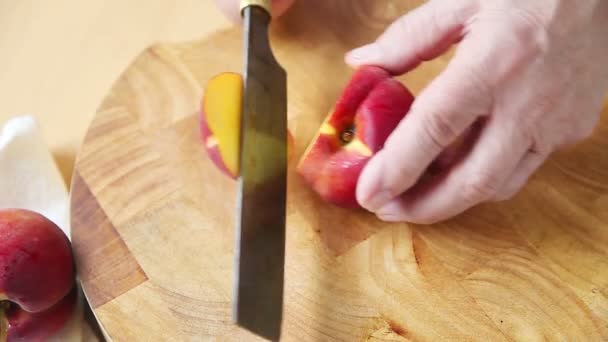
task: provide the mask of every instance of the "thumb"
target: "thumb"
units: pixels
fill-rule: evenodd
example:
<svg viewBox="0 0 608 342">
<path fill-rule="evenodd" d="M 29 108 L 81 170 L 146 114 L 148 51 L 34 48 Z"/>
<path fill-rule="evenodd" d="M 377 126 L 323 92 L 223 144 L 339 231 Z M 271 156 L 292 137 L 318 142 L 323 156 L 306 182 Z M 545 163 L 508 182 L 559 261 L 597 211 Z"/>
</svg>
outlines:
<svg viewBox="0 0 608 342">
<path fill-rule="evenodd" d="M 431 0 L 395 21 L 375 42 L 356 49 L 348 53 L 345 58 L 346 63 L 353 67 L 364 65 L 376 65 L 384 68 L 396 74 L 402 74 L 414 68 L 422 62 L 433 59 L 443 53 L 453 44 L 462 38 L 464 28 L 467 21 L 476 11 L 474 1 L 467 0 L 463 1 L 447 1 Z"/>
</svg>

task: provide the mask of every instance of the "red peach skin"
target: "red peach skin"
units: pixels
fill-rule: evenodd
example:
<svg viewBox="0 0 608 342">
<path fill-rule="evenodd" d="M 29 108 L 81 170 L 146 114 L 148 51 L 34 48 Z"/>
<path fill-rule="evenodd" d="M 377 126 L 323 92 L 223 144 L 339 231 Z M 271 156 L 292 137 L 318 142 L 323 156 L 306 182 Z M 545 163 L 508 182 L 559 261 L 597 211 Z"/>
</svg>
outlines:
<svg viewBox="0 0 608 342">
<path fill-rule="evenodd" d="M 8 330 L 7 337 L 7 342 L 26 341 L 45 341 L 61 330 L 72 316 L 77 302 L 77 289 L 75 286 L 71 292 L 58 303 L 46 310 L 41 312 L 35 313 L 28 312 L 16 306 L 13 306 L 7 310 L 6 314 Z"/>
<path fill-rule="evenodd" d="M 68 294 L 75 282 L 75 270 L 70 242 L 63 232 L 54 223 L 37 213 L 30 211 L 18 209 L 5 209 L 0 211 L 0 300 L 8 300 L 18 305 L 24 310 L 31 312 L 40 312 L 53 306 Z"/>
<path fill-rule="evenodd" d="M 357 70 L 346 87 L 333 112 L 328 115 L 317 134 L 302 157 L 298 166 L 298 172 L 311 187 L 326 201 L 345 207 L 359 207 L 356 198 L 356 189 L 358 178 L 369 159 L 382 148 L 387 138 L 405 116 L 414 100 L 414 96 L 399 82 L 391 77 L 387 71 L 377 67 L 365 66 Z"/>
</svg>

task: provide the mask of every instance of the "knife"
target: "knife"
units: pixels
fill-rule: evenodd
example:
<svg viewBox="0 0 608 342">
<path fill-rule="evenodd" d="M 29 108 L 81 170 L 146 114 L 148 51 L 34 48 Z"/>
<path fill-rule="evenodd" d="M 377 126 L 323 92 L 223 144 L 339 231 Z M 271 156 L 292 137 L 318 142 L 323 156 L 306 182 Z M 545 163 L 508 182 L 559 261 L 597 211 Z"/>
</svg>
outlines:
<svg viewBox="0 0 608 342">
<path fill-rule="evenodd" d="M 243 113 L 241 125 L 240 173 L 238 181 L 236 228 L 234 302 L 233 319 L 237 325 L 266 339 L 276 341 L 280 339 L 283 310 L 283 285 L 284 281 L 287 159 L 287 108 L 286 73 L 274 57 L 269 43 L 268 28 L 271 21 L 271 0 L 241 0 L 241 14 L 243 18 L 244 46 L 244 84 Z"/>
</svg>

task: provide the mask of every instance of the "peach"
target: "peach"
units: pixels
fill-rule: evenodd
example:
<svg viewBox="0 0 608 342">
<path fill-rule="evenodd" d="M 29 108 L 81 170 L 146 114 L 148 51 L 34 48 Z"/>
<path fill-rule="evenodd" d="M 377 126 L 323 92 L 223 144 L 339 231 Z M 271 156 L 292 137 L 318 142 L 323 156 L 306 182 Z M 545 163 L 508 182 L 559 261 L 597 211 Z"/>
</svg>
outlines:
<svg viewBox="0 0 608 342">
<path fill-rule="evenodd" d="M 370 158 L 382 148 L 387 138 L 405 116 L 415 98 L 407 88 L 383 69 L 373 66 L 364 66 L 357 70 L 343 91 L 334 108 L 323 121 L 317 134 L 309 145 L 298 163 L 297 171 L 310 186 L 326 201 L 345 207 L 359 207 L 356 198 L 356 185 L 361 172 Z"/>
<path fill-rule="evenodd" d="M 31 211 L 20 209 L 1 209 L 0 214 L 0 302 L 3 307 L 9 306 L 4 315 L 20 315 L 39 314 L 51 309 L 69 294 L 75 285 L 75 269 L 70 242 L 61 229 L 51 221 L 39 214 Z M 9 325 L 8 335 L 11 336 L 11 329 Z M 21 310 L 29 314 L 20 314 Z M 0 317 L 0 322 L 5 318 Z"/>
<path fill-rule="evenodd" d="M 6 342 L 19 341 L 43 341 L 50 337 L 63 328 L 72 315 L 76 306 L 77 300 L 77 287 L 73 287 L 72 291 L 65 297 L 52 307 L 44 311 L 38 312 L 29 312 L 22 309 L 15 305 L 8 304 L 5 312 L 6 320 L 4 324 L 6 327 Z M 4 341 L 1 334 L 0 332 L 0 341 Z"/>
<path fill-rule="evenodd" d="M 201 138 L 210 159 L 218 169 L 235 180 L 239 176 L 240 134 L 243 99 L 243 80 L 240 74 L 229 72 L 223 72 L 210 79 L 206 86 L 202 104 L 200 127 Z M 293 153 L 293 137 L 288 130 L 288 151 L 290 160 Z"/>
</svg>

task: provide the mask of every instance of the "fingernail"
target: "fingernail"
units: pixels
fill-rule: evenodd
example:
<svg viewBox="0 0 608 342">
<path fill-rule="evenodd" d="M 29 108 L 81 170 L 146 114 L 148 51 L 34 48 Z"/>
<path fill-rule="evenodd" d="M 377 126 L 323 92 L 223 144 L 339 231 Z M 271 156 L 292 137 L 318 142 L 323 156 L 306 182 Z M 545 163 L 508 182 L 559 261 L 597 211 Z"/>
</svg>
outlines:
<svg viewBox="0 0 608 342">
<path fill-rule="evenodd" d="M 377 214 L 378 219 L 385 222 L 399 222 L 404 221 L 398 217 L 399 216 L 389 215 Z"/>
<path fill-rule="evenodd" d="M 374 212 L 391 199 L 391 194 L 383 184 L 383 169 L 382 152 L 379 152 L 365 167 L 362 172 L 357 187 L 357 198 L 361 205 L 368 210 Z"/>
<path fill-rule="evenodd" d="M 367 209 L 374 212 L 382 208 L 393 199 L 393 194 L 389 191 L 384 190 L 378 192 L 374 194 L 366 201 L 365 206 Z"/>
<path fill-rule="evenodd" d="M 378 54 L 378 50 L 375 44 L 370 44 L 358 48 L 351 51 L 346 55 L 346 60 L 348 64 L 359 64 L 367 62 L 376 58 Z"/>
<path fill-rule="evenodd" d="M 403 214 L 402 205 L 398 201 L 394 201 L 390 201 L 385 203 L 375 212 L 379 216 L 388 217 L 392 217 L 397 216 Z"/>
<path fill-rule="evenodd" d="M 409 210 L 403 206 L 403 203 L 399 200 L 392 200 L 376 211 L 376 215 L 380 220 L 388 222 L 407 222 L 411 219 Z"/>
</svg>

